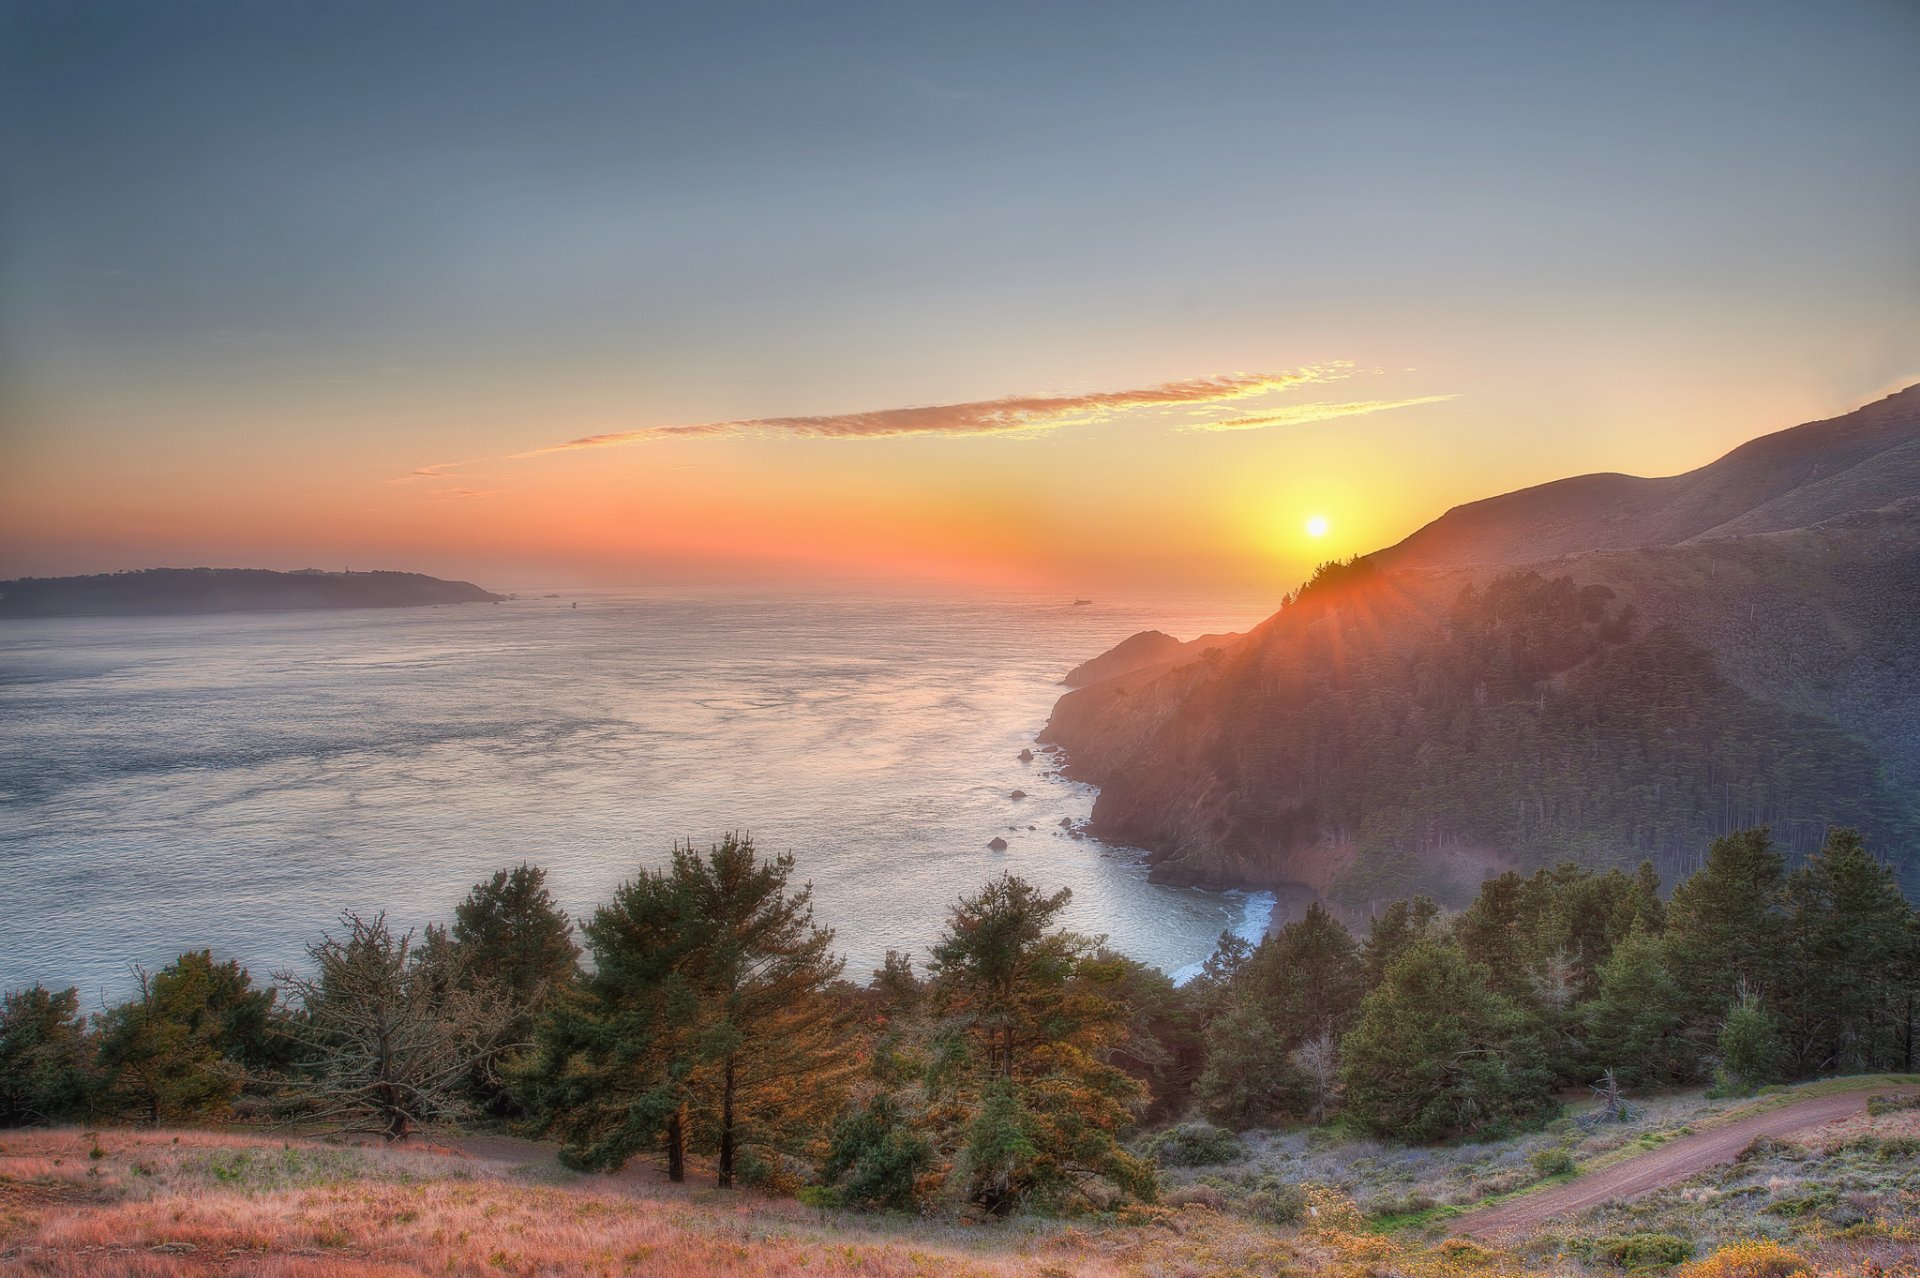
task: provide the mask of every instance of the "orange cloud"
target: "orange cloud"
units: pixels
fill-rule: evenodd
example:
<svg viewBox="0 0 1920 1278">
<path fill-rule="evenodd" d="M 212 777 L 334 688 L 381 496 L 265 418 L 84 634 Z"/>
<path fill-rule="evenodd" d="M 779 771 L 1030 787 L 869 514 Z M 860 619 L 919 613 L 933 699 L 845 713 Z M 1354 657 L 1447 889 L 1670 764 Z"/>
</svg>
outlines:
<svg viewBox="0 0 1920 1278">
<path fill-rule="evenodd" d="M 1067 395 L 1028 395 L 944 405 L 905 407 L 847 414 L 777 417 L 654 427 L 587 436 L 511 456 L 516 458 L 665 439 L 752 435 L 785 435 L 809 438 L 885 438 L 916 435 L 965 436 L 1024 433 L 1105 421 L 1122 412 L 1187 406 L 1200 408 L 1253 398 L 1305 384 L 1345 378 L 1349 366 L 1341 363 L 1310 367 L 1289 373 L 1230 373 L 1171 382 L 1143 388 Z"/>
</svg>

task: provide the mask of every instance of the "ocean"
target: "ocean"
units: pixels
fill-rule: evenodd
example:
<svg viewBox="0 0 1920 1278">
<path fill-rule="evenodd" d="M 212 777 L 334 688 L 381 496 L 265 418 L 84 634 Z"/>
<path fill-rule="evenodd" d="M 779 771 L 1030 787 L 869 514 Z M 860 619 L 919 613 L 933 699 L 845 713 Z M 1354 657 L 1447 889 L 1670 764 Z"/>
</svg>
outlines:
<svg viewBox="0 0 1920 1278">
<path fill-rule="evenodd" d="M 1271 603 L 1104 602 L 1078 607 L 1063 598 L 759 594 L 666 589 L 539 594 L 498 605 L 159 618 L 0 621 L 0 988 L 79 985 L 90 1009 L 131 989 L 133 964 L 156 968 L 188 948 L 240 959 L 260 979 L 295 966 L 344 909 L 385 913 L 401 929 L 446 920 L 470 884 L 521 860 L 545 867 L 554 896 L 578 920 L 640 869 L 662 865 L 677 840 L 704 847 L 731 829 L 749 832 L 762 852 L 791 852 L 852 978 L 863 980 L 891 948 L 925 959 L 955 900 L 1004 870 L 1074 894 L 1064 922 L 1166 972 L 1187 975 L 1227 927 L 1258 937 L 1274 902 L 1264 894 L 1214 893 L 1149 884 L 1137 851 L 1070 836 L 1058 823 L 1086 819 L 1094 792 L 1016 757 L 1043 725 L 1070 666 L 1145 628 L 1189 636 L 1250 626 Z"/>
</svg>

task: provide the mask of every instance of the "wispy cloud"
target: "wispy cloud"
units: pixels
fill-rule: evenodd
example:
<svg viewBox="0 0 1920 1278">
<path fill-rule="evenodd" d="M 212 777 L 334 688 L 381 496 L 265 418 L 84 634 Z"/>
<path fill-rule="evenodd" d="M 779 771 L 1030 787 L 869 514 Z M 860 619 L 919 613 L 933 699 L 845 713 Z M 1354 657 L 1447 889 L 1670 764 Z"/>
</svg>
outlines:
<svg viewBox="0 0 1920 1278">
<path fill-rule="evenodd" d="M 1260 415 L 1185 424 L 1181 429 L 1189 431 L 1218 432 L 1255 430 L 1278 426 L 1297 425 L 1350 416 L 1363 415 L 1455 399 L 1458 395 L 1446 394 L 1425 396 L 1399 400 L 1378 400 L 1323 404 L 1305 404 Z"/>
<path fill-rule="evenodd" d="M 1063 395 L 1031 395 L 940 405 L 904 407 L 846 414 L 762 418 L 652 427 L 586 436 L 511 456 L 518 458 L 675 438 L 706 438 L 750 435 L 840 439 L 872 439 L 922 435 L 963 436 L 1028 433 L 1106 421 L 1125 412 L 1185 407 L 1202 409 L 1254 398 L 1309 383 L 1337 380 L 1348 375 L 1349 365 L 1331 364 L 1282 373 L 1228 373 L 1132 389 Z"/>
<path fill-rule="evenodd" d="M 1310 404 L 1248 414 L 1263 405 L 1248 402 L 1302 387 L 1344 381 L 1360 374 L 1351 361 L 1337 361 L 1284 372 L 1231 372 L 1129 389 L 1068 394 L 1033 394 L 948 404 L 902 407 L 843 414 L 770 417 L 655 426 L 584 436 L 503 456 L 425 465 L 388 483 L 423 484 L 466 477 L 459 473 L 488 461 L 514 461 L 557 454 L 665 440 L 756 436 L 819 439 L 879 439 L 921 436 L 944 437 L 1033 436 L 1065 427 L 1103 423 L 1127 415 L 1181 417 L 1180 430 L 1204 432 L 1243 431 L 1373 413 L 1454 399 L 1455 395 L 1432 395 L 1406 399 Z M 435 490 L 444 497 L 495 495 L 498 490 Z M 1247 416 L 1227 416 L 1237 409 Z"/>
</svg>

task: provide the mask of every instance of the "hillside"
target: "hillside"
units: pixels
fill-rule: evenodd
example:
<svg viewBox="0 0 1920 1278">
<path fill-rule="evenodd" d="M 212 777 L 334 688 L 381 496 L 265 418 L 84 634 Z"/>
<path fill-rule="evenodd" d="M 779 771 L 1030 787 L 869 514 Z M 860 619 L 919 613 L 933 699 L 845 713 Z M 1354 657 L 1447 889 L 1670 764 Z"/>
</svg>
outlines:
<svg viewBox="0 0 1920 1278">
<path fill-rule="evenodd" d="M 1041 739 L 1066 748 L 1070 775 L 1100 785 L 1092 832 L 1148 850 L 1159 880 L 1220 886 L 1306 885 L 1357 905 L 1417 889 L 1459 899 L 1487 870 L 1571 859 L 1598 865 L 1654 860 L 1668 882 L 1690 871 L 1715 834 L 1766 823 L 1793 853 L 1812 851 L 1827 823 L 1858 825 L 1882 854 L 1900 862 L 1910 892 L 1920 880 L 1920 554 L 1920 395 L 1910 390 L 1851 415 L 1769 436 L 1674 481 L 1592 476 L 1458 508 L 1392 549 L 1319 577 L 1242 642 L 1202 660 L 1139 670 L 1063 696 Z M 1767 527 L 1809 512 L 1821 517 L 1801 527 Z M 1863 510 L 1830 510 L 1848 499 L 1879 503 Z"/>
<path fill-rule="evenodd" d="M 1071 670 L 1061 681 L 1064 686 L 1077 688 L 1147 668 L 1197 658 L 1214 649 L 1229 646 L 1242 638 L 1237 634 L 1206 635 L 1184 642 L 1161 631 L 1155 630 L 1137 633 L 1099 656 L 1092 658 Z"/>
<path fill-rule="evenodd" d="M 129 572 L 54 578 L 29 578 L 0 582 L 0 617 L 168 615 L 262 611 L 415 606 L 499 601 L 504 598 L 465 581 L 447 581 L 416 573 L 380 571 L 335 573 L 314 571 L 286 572 L 252 569 L 160 568 Z"/>
<path fill-rule="evenodd" d="M 1574 477 L 1459 506 L 1374 557 L 1381 566 L 1405 570 L 1520 564 L 1563 555 L 1664 545 L 1804 527 L 1854 511 L 1873 510 L 1920 493 L 1920 386 L 1914 386 L 1841 417 L 1799 426 L 1761 437 L 1694 471 L 1659 479 L 1604 473 Z"/>
</svg>

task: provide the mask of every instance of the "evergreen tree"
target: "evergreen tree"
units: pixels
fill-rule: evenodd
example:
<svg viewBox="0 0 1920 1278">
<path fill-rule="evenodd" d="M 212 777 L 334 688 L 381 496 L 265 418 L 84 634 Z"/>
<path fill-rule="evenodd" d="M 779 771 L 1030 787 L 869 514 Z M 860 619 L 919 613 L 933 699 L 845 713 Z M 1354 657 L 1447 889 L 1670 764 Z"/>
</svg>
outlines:
<svg viewBox="0 0 1920 1278">
<path fill-rule="evenodd" d="M 1831 829 L 1822 850 L 1789 877 L 1784 895 L 1788 956 L 1783 993 L 1799 1072 L 1809 1074 L 1833 1070 L 1851 1072 L 1903 1064 L 1901 1021 L 1908 995 L 1902 961 L 1911 913 L 1891 868 L 1874 861 L 1856 830 Z"/>
<path fill-rule="evenodd" d="M 490 879 L 476 884 L 456 909 L 451 930 L 428 927 L 423 948 L 431 958 L 445 947 L 443 969 L 472 991 L 509 1008 L 496 1041 L 486 1045 L 469 1082 L 475 1101 L 498 1115 L 515 1112 L 504 1070 L 513 1056 L 530 1048 L 536 1020 L 550 998 L 574 978 L 580 951 L 574 940 L 572 924 L 545 887 L 545 870 L 525 864 L 495 872 Z"/>
<path fill-rule="evenodd" d="M 1151 1119 L 1171 1116 L 1183 1106 L 1204 1064 L 1207 1050 L 1195 999 L 1158 969 L 1119 954 L 1101 950 L 1099 960 L 1116 965 L 1121 975 L 1114 995 L 1129 1011 L 1124 1031 L 1109 1050 L 1109 1059 L 1146 1085 L 1149 1100 L 1144 1117 Z"/>
<path fill-rule="evenodd" d="M 1086 1178 L 1098 1176 L 1139 1197 L 1153 1196 L 1151 1168 L 1119 1147 L 1118 1136 L 1132 1120 L 1142 1088 L 1108 1058 L 1125 1034 L 1130 1011 L 1122 1000 L 1125 966 L 1099 956 L 1095 940 L 1052 927 L 1071 893 L 1042 894 L 1022 879 L 1006 874 L 954 907 L 948 928 L 934 950 L 929 999 L 943 1027 L 929 1086 L 943 1096 L 959 1137 L 968 1199 L 997 1214 L 1026 1202 L 1062 1207 L 1084 1192 Z"/>
<path fill-rule="evenodd" d="M 1268 1010 L 1251 999 L 1237 1003 L 1209 1026 L 1206 1066 L 1194 1084 L 1194 1097 L 1207 1117 L 1234 1130 L 1242 1130 L 1299 1110 L 1309 1099 L 1307 1081 L 1288 1058 L 1290 1049 Z"/>
<path fill-rule="evenodd" d="M 1417 944 L 1435 939 L 1440 935 L 1439 907 L 1430 897 L 1416 896 L 1409 899 L 1394 901 L 1374 918 L 1362 952 L 1363 971 L 1367 988 L 1372 990 L 1383 981 L 1387 972 L 1400 957 Z"/>
<path fill-rule="evenodd" d="M 1301 919 L 1289 923 L 1276 935 L 1263 942 L 1236 982 L 1262 1006 L 1271 1018 L 1287 1051 L 1322 1035 L 1340 1036 L 1352 1025 L 1367 986 L 1360 948 L 1346 928 L 1316 901 Z"/>
<path fill-rule="evenodd" d="M 1747 1093 L 1782 1077 L 1786 1053 L 1775 1019 L 1760 996 L 1743 990 L 1728 1011 L 1717 1036 L 1718 1064 L 1716 1083 L 1722 1091 Z"/>
<path fill-rule="evenodd" d="M 1349 1112 L 1370 1131 L 1411 1141 L 1438 1141 L 1542 1119 L 1553 1110 L 1552 1075 L 1537 1037 L 1539 1029 L 1516 1003 L 1490 990 L 1486 971 L 1449 944 L 1420 940 L 1395 961 L 1362 1005 L 1359 1023 L 1342 1045 L 1346 1056 L 1343 1072 Z"/>
<path fill-rule="evenodd" d="M 214 963 L 208 950 L 187 952 L 154 975 L 137 969 L 138 997 L 112 1009 L 99 1020 L 99 1062 L 108 1106 L 120 1112 L 133 1111 L 150 1124 L 193 1116 L 222 1116 L 252 1071 L 257 1078 L 285 1061 L 287 1043 L 270 1025 L 277 992 L 253 989 L 250 976 L 235 960 Z"/>
<path fill-rule="evenodd" d="M 476 884 L 456 909 L 450 940 L 460 950 L 464 970 L 494 984 L 516 1010 L 515 1029 L 523 1038 L 548 993 L 572 980 L 580 951 L 572 936 L 572 923 L 548 893 L 545 870 L 525 864 L 495 872 L 489 881 Z"/>
<path fill-rule="evenodd" d="M 717 1186 L 732 1187 L 746 1157 L 756 1170 L 770 1167 L 770 1156 L 795 1151 L 825 1126 L 852 1071 L 845 1010 L 828 992 L 842 965 L 829 951 L 833 933 L 813 926 L 809 887 L 789 890 L 792 857 L 759 858 L 750 839 L 731 835 L 704 855 L 677 847 L 666 870 L 646 872 L 617 891 L 584 928 L 595 969 L 551 1007 L 538 1032 L 538 1051 L 522 1075 L 550 1125 L 566 1138 L 568 1160 L 589 1168 L 615 1168 L 640 1151 L 664 1151 L 670 1177 L 681 1180 L 688 1150 L 714 1154 Z"/>
<path fill-rule="evenodd" d="M 1579 1011 L 1588 1033 L 1588 1058 L 1596 1069 L 1611 1069 L 1620 1084 L 1629 1087 L 1671 1085 L 1695 1074 L 1698 1054 L 1678 1035 L 1683 1024 L 1677 989 L 1667 971 L 1661 940 L 1639 925 L 1616 947 L 1599 973 L 1599 990 Z"/>
<path fill-rule="evenodd" d="M 1678 989 L 1678 1006 L 1697 1042 L 1709 1046 L 1730 1000 L 1744 987 L 1761 994 L 1777 988 L 1785 937 L 1779 902 L 1784 882 L 1783 863 L 1764 827 L 1724 836 L 1713 842 L 1705 867 L 1677 887 L 1668 906 L 1665 936 L 1669 970 Z"/>
<path fill-rule="evenodd" d="M 1196 1016 L 1203 1025 L 1228 1011 L 1234 1002 L 1234 990 L 1240 972 L 1255 952 L 1255 945 L 1230 930 L 1222 930 L 1214 949 L 1202 963 L 1201 970 L 1184 988 L 1193 1004 Z"/>
<path fill-rule="evenodd" d="M 1532 991 L 1534 976 L 1543 958 L 1540 933 L 1543 878 L 1532 882 L 1510 871 L 1483 882 L 1476 897 L 1454 922 L 1452 934 L 1467 958 L 1487 969 L 1492 989 L 1509 997 L 1526 998 Z"/>
<path fill-rule="evenodd" d="M 920 1199 L 922 1178 L 934 1164 L 934 1150 L 928 1140 L 907 1121 L 894 1097 L 881 1092 L 843 1119 L 834 1127 L 822 1173 L 823 1182 L 838 1189 L 837 1200 L 847 1206 L 905 1211 L 913 1208 Z"/>
<path fill-rule="evenodd" d="M 94 1047 L 79 1009 L 78 990 L 51 991 L 39 986 L 7 994 L 0 1001 L 0 1127 L 58 1123 L 86 1116 L 94 1091 L 93 1061 Z"/>
</svg>

